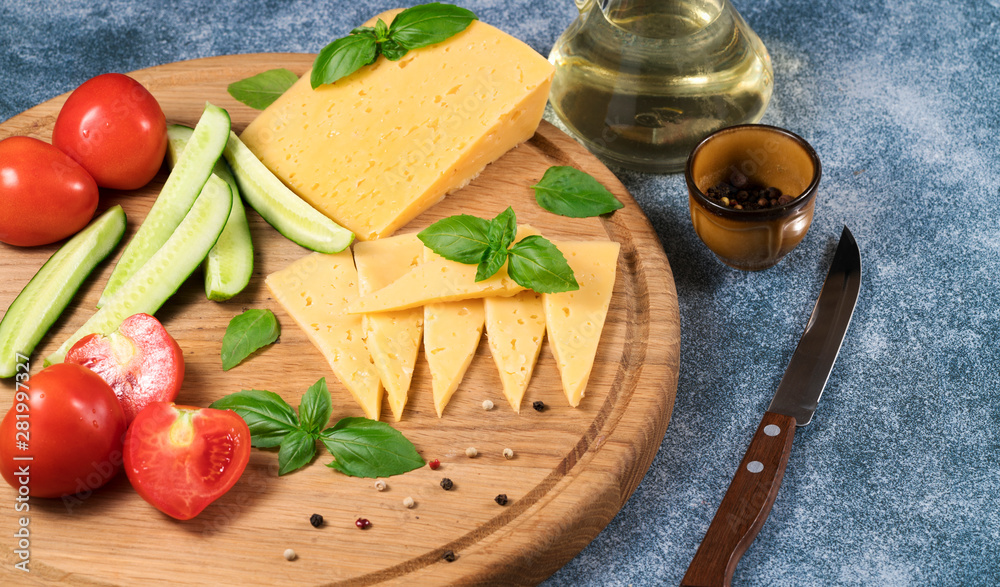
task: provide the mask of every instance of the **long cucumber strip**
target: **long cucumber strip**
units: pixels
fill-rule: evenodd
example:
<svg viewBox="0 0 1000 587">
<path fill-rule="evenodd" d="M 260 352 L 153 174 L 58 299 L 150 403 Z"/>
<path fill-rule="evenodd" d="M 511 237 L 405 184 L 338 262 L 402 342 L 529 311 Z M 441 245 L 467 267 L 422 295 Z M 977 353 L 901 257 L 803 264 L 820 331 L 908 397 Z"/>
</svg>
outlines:
<svg viewBox="0 0 1000 587">
<path fill-rule="evenodd" d="M 220 157 L 216 163 L 213 173 L 228 184 L 232 192 L 233 202 L 231 213 L 224 229 L 218 240 L 205 259 L 204 268 L 204 279 L 206 295 L 212 301 L 224 301 L 234 296 L 244 289 L 248 284 L 253 272 L 253 246 L 245 209 L 234 177 L 226 161 Z M 168 125 L 168 163 L 173 167 L 179 159 L 191 137 L 194 129 L 181 125 Z"/>
<path fill-rule="evenodd" d="M 112 207 L 69 240 L 53 254 L 32 278 L 12 303 L 0 322 L 0 379 L 14 376 L 17 366 L 16 354 L 28 356 L 68 304 L 91 271 L 113 251 L 123 237 L 126 226 L 126 216 L 121 206 L 117 205 Z"/>
<path fill-rule="evenodd" d="M 284 185 L 240 140 L 235 133 L 231 132 L 223 154 L 232 168 L 244 199 L 252 207 L 283 236 L 304 247 L 321 253 L 337 253 L 349 246 L 355 235 L 315 209 Z"/>
<path fill-rule="evenodd" d="M 46 364 L 61 362 L 72 345 L 80 339 L 91 333 L 107 334 L 117 329 L 125 318 L 137 313 L 154 314 L 161 306 L 183 283 L 203 260 L 218 238 L 230 214 L 232 198 L 230 189 L 226 183 L 217 177 L 210 177 L 191 209 L 161 248 L 81 327 L 54 353 L 46 358 Z"/>
<path fill-rule="evenodd" d="M 216 161 L 220 157 L 230 131 L 230 117 L 225 110 L 206 102 L 206 107 L 196 127 L 190 142 L 191 148 L 186 149 L 169 175 L 161 191 L 142 224 L 123 252 L 112 274 L 98 303 L 98 308 L 107 303 L 132 276 L 167 240 L 191 208 L 203 186 L 211 174 Z"/>
</svg>

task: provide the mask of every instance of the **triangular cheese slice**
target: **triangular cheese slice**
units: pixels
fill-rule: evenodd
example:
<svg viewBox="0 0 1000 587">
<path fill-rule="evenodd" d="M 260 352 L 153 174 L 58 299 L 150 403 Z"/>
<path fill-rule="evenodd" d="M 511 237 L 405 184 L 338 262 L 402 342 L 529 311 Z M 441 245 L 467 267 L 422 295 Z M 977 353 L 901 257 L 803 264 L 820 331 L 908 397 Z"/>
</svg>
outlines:
<svg viewBox="0 0 1000 587">
<path fill-rule="evenodd" d="M 543 295 L 543 301 L 549 345 L 555 358 L 560 374 L 564 391 L 571 406 L 578 406 L 584 394 L 590 376 L 613 291 L 620 244 L 609 241 L 589 241 L 585 242 L 555 242 L 556 245 L 566 258 L 580 287 L 577 291 Z"/>
<path fill-rule="evenodd" d="M 361 316 L 346 313 L 347 306 L 358 297 L 358 277 L 350 249 L 336 254 L 313 253 L 266 277 L 266 284 L 276 299 L 322 353 L 329 363 L 336 376 L 351 393 L 369 419 L 379 420 L 383 389 L 370 355 L 364 343 Z"/>
<path fill-rule="evenodd" d="M 432 379 L 432 392 L 435 409 L 439 418 L 461 382 L 476 352 L 485 322 L 485 311 L 482 298 L 428 304 L 424 306 L 424 353 L 429 365 Z M 425 247 L 422 266 L 441 258 Z"/>
<path fill-rule="evenodd" d="M 364 338 L 385 391 L 389 406 L 396 421 L 401 420 L 412 378 L 423 330 L 423 308 L 414 308 L 400 311 L 364 314 L 362 320 Z M 359 289 L 362 296 L 381 289 L 421 263 L 424 247 L 415 233 L 411 233 L 373 241 L 357 242 L 354 247 L 354 257 L 359 279 Z"/>
<path fill-rule="evenodd" d="M 497 297 L 484 299 L 487 338 L 492 355 L 497 366 L 505 395 L 512 408 L 517 412 L 529 382 L 540 351 L 545 331 L 545 321 L 542 295 L 530 290 L 526 290 L 510 297 L 503 298 Z"/>
<path fill-rule="evenodd" d="M 509 278 L 506 264 L 490 278 L 476 283 L 477 265 L 461 263 L 445 259 L 428 250 L 423 262 L 392 283 L 377 291 L 363 296 L 349 307 L 348 311 L 352 313 L 367 313 L 392 311 L 422 306 L 434 303 L 499 296 L 510 296 L 526 289 Z M 515 241 L 538 232 L 529 225 L 521 225 L 518 229 Z"/>
</svg>

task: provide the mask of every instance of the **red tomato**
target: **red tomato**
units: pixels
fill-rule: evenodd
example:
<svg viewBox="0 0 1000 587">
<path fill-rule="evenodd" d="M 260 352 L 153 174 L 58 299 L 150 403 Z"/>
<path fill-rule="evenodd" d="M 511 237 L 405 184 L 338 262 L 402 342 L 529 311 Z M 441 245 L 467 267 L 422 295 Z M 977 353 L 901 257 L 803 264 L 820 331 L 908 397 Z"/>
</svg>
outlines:
<svg viewBox="0 0 1000 587">
<path fill-rule="evenodd" d="M 111 386 L 122 405 L 127 421 L 132 422 L 136 415 L 148 404 L 159 401 L 171 401 L 176 398 L 182 384 L 184 373 L 184 362 L 181 349 L 157 319 L 148 314 L 136 314 L 124 320 L 118 329 L 108 335 L 92 334 L 81 339 L 71 347 L 65 358 L 65 362 L 80 364 L 96 372 Z"/>
<path fill-rule="evenodd" d="M 62 363 L 53 365 L 30 377 L 27 392 L 20 388 L 16 391 L 13 405 L 0 424 L 0 469 L 5 480 L 15 489 L 25 485 L 29 494 L 35 497 L 55 497 L 94 490 L 103 485 L 117 473 L 122 463 L 123 438 L 126 432 L 126 421 L 120 405 L 111 389 L 99 376 L 82 366 Z M 16 457 L 32 457 L 31 461 L 15 460 Z"/>
<path fill-rule="evenodd" d="M 81 84 L 68 98 L 58 115 L 53 132 L 52 143 L 82 165 L 94 178 L 99 186 L 113 189 L 128 190 L 140 188 L 148 183 L 161 167 L 167 147 L 166 121 L 162 109 L 154 97 L 138 82 L 124 74 L 110 73 L 97 76 Z"/>
<path fill-rule="evenodd" d="M 168 515 L 181 520 L 191 519 L 224 494 L 238 481 L 249 461 L 251 435 L 246 422 L 233 411 L 175 405 L 167 402 L 152 403 L 139 413 L 129 428 L 125 439 L 124 454 L 125 471 L 133 487 L 147 502 Z"/>
<path fill-rule="evenodd" d="M 97 208 L 99 193 L 94 179 L 75 161 L 51 145 L 32 137 L 15 136 L 0 141 L 0 242 L 18 246 L 35 246 L 53 243 L 77 232 L 87 225 Z"/>
</svg>

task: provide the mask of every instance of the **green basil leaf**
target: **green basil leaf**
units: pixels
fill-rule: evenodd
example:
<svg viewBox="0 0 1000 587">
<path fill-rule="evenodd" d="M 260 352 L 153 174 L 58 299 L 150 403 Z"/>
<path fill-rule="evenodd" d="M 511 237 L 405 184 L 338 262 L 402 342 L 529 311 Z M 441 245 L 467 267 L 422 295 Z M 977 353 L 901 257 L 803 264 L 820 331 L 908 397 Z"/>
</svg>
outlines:
<svg viewBox="0 0 1000 587">
<path fill-rule="evenodd" d="M 216 409 L 229 409 L 235 412 L 245 420 L 250 430 L 252 446 L 262 448 L 278 446 L 288 434 L 299 429 L 298 419 L 291 406 L 275 393 L 263 390 L 244 390 L 226 396 L 212 403 L 210 407 Z"/>
<path fill-rule="evenodd" d="M 360 26 L 362 27 L 357 27 L 351 30 L 349 34 L 351 35 L 366 34 L 375 34 L 375 27 L 367 26 Z"/>
<path fill-rule="evenodd" d="M 508 258 L 508 250 L 505 248 L 496 248 L 491 246 L 478 266 L 475 281 L 478 282 L 485 280 L 492 276 L 503 267 Z"/>
<path fill-rule="evenodd" d="M 375 35 L 377 41 L 381 42 L 387 39 L 389 30 L 388 26 L 381 18 L 377 20 L 375 28 Z"/>
<path fill-rule="evenodd" d="M 328 466 L 350 476 L 374 478 L 401 474 L 422 467 L 425 463 L 416 450 L 412 443 L 399 432 L 387 424 L 363 418 L 343 418 L 335 425 L 322 432 L 320 440 L 335 458 Z"/>
<path fill-rule="evenodd" d="M 513 242 L 517 231 L 517 225 L 516 216 L 512 208 L 509 207 L 491 220 L 488 235 L 488 241 L 491 247 L 495 247 L 504 250 L 508 249 Z"/>
<path fill-rule="evenodd" d="M 332 414 L 332 399 L 325 382 L 325 378 L 321 378 L 307 390 L 301 401 L 299 408 L 299 417 L 302 429 L 310 433 L 318 434 L 329 421 Z"/>
<path fill-rule="evenodd" d="M 407 54 L 408 50 L 400 45 L 395 41 L 391 39 L 387 39 L 381 43 L 381 53 L 390 61 L 397 61 Z"/>
<path fill-rule="evenodd" d="M 477 17 L 473 12 L 457 6 L 439 3 L 430 3 L 409 8 L 396 15 L 389 27 L 389 38 L 410 50 L 441 42 L 466 29 Z"/>
<path fill-rule="evenodd" d="M 255 109 L 262 110 L 269 106 L 292 86 L 300 77 L 288 69 L 280 68 L 270 70 L 230 84 L 227 89 L 229 94 L 237 100 Z"/>
<path fill-rule="evenodd" d="M 531 187 L 535 190 L 537 203 L 545 210 L 559 215 L 576 218 L 591 217 L 612 212 L 623 207 L 622 203 L 606 188 L 592 176 L 575 168 L 566 166 L 553 166 L 547 170 L 540 181 Z"/>
<path fill-rule="evenodd" d="M 303 430 L 295 430 L 287 435 L 282 442 L 278 453 L 279 477 L 300 468 L 311 462 L 316 453 L 316 438 L 308 432 Z"/>
<path fill-rule="evenodd" d="M 575 279 L 573 272 L 563 255 L 553 243 L 538 235 L 526 236 L 509 250 L 508 263 L 508 274 L 516 283 L 540 293 L 554 293 L 579 290 L 579 286 Z"/>
<path fill-rule="evenodd" d="M 231 320 L 223 337 L 221 353 L 222 366 L 224 370 L 228 370 L 238 365 L 255 351 L 276 341 L 280 334 L 280 327 L 274 314 L 269 309 L 251 309 L 235 317 Z"/>
<path fill-rule="evenodd" d="M 483 258 L 489 247 L 488 233 L 490 225 L 488 220 L 469 215 L 456 215 L 438 221 L 417 234 L 423 244 L 439 255 L 450 260 L 467 264 L 478 264 Z"/>
<path fill-rule="evenodd" d="M 335 41 L 331 43 L 322 49 L 315 60 L 311 76 L 311 85 L 314 90 L 324 84 L 329 84 L 353 73 L 362 67 L 372 63 L 376 60 L 378 53 L 378 46 L 374 32 L 365 32 L 358 34 L 353 34 Z"/>
</svg>

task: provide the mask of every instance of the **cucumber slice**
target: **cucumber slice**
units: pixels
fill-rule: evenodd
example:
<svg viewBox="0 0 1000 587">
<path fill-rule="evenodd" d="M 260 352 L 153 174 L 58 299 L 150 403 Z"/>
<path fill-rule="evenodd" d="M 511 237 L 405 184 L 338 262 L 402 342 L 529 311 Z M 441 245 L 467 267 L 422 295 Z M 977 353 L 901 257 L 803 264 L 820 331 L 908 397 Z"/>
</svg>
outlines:
<svg viewBox="0 0 1000 587">
<path fill-rule="evenodd" d="M 232 195 L 227 183 L 216 177 L 210 177 L 191 209 L 160 249 L 81 327 L 54 353 L 46 358 L 46 364 L 61 362 L 73 344 L 90 333 L 107 334 L 117 329 L 125 318 L 137 313 L 154 314 L 198 266 L 214 245 L 225 225 L 231 211 Z"/>
<path fill-rule="evenodd" d="M 228 165 L 221 156 L 215 165 L 213 173 L 228 184 L 232 192 L 233 200 L 231 213 L 224 229 L 218 240 L 205 259 L 204 270 L 206 296 L 212 301 L 225 301 L 239 293 L 248 285 L 253 269 L 253 247 L 245 209 L 236 182 Z M 168 125 L 168 163 L 173 167 L 179 159 L 193 133 L 193 128 L 181 125 Z"/>
<path fill-rule="evenodd" d="M 231 132 L 223 155 L 231 166 L 244 199 L 253 208 L 282 235 L 303 247 L 322 253 L 337 253 L 348 247 L 354 239 L 354 234 L 336 223 L 312 207 L 283 184 L 239 139 L 235 133 Z"/>
<path fill-rule="evenodd" d="M 0 322 L 0 379 L 14 376 L 17 366 L 17 354 L 28 356 L 68 304 L 88 275 L 121 242 L 126 226 L 126 216 L 121 206 L 115 205 L 60 247 L 32 278 L 12 303 Z"/>
<path fill-rule="evenodd" d="M 191 208 L 208 178 L 226 143 L 230 126 L 230 117 L 225 110 L 206 102 L 206 107 L 190 141 L 191 148 L 186 149 L 167 179 L 161 191 L 142 224 L 123 252 L 112 274 L 98 303 L 98 308 L 107 303 L 132 276 L 167 240 Z"/>
</svg>

